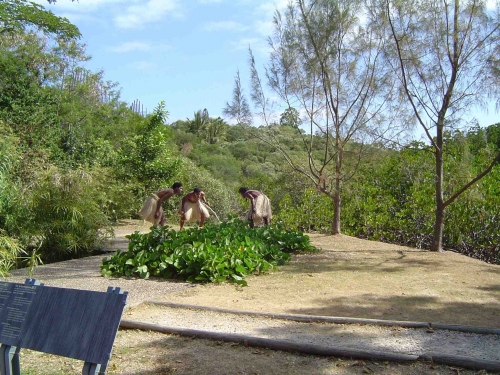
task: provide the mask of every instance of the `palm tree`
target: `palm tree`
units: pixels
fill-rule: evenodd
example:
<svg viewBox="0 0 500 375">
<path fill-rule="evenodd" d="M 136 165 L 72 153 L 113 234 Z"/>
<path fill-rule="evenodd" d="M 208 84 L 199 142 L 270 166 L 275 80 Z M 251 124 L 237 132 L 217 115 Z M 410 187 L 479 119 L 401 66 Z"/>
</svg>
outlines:
<svg viewBox="0 0 500 375">
<path fill-rule="evenodd" d="M 209 116 L 207 109 L 203 109 L 205 110 L 198 110 L 198 111 L 194 113 L 194 117 L 193 120 L 191 120 L 187 119 L 188 123 L 188 132 L 195 134 L 197 134 L 204 130 L 206 126 L 207 126 L 210 119 Z"/>
<path fill-rule="evenodd" d="M 227 130 L 228 124 L 226 124 L 224 120 L 220 117 L 216 119 L 210 119 L 210 121 L 206 127 L 205 136 L 206 134 L 206 142 L 210 144 L 215 144 L 222 140 L 223 140 Z"/>
</svg>

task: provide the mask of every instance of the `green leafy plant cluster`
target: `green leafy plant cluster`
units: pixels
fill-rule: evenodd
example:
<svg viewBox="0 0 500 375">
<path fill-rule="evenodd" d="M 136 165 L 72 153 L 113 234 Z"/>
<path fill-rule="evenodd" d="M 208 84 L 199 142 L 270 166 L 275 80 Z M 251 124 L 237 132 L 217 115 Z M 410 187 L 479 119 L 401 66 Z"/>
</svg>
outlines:
<svg viewBox="0 0 500 375">
<path fill-rule="evenodd" d="M 316 251 L 315 247 L 310 244 L 309 237 L 297 231 L 285 230 L 278 224 L 269 227 L 249 228 L 247 223 L 236 219 L 216 225 L 207 224 L 202 228 L 191 228 L 181 231 L 177 231 L 167 226 L 152 228 L 151 232 L 144 234 L 137 232 L 128 236 L 130 242 L 128 252 L 117 251 L 112 257 L 103 259 L 101 270 L 102 276 L 134 276 L 146 279 L 152 276 L 166 278 L 176 278 L 192 282 L 218 282 L 231 281 L 243 286 L 248 284 L 244 279 L 247 275 L 266 272 L 282 265 L 291 258 L 290 253 L 296 251 Z"/>
<path fill-rule="evenodd" d="M 105 240 L 109 234 L 106 230 L 108 223 L 106 216 L 101 210 L 100 203 L 103 199 L 101 191 L 95 188 L 98 183 L 93 172 L 85 169 L 67 171 L 56 167 L 51 167 L 33 176 L 32 189 L 24 192 L 24 200 L 11 209 L 17 217 L 26 217 L 23 222 L 9 224 L 18 226 L 20 233 L 19 237 L 27 244 L 26 249 L 31 254 L 34 250 L 46 262 L 60 261 L 69 258 L 77 258 L 90 255 L 97 249 L 102 249 Z"/>
</svg>

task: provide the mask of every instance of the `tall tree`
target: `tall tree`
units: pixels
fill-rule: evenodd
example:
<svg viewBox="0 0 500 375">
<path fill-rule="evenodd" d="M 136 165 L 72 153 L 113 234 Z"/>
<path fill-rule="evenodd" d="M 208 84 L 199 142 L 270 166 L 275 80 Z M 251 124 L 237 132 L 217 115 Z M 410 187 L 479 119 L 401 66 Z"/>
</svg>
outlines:
<svg viewBox="0 0 500 375">
<path fill-rule="evenodd" d="M 252 122 L 252 116 L 250 108 L 246 99 L 243 93 L 243 90 L 241 86 L 241 82 L 239 70 L 238 69 L 235 79 L 235 86 L 233 90 L 233 98 L 231 102 L 232 103 L 226 102 L 226 107 L 222 110 L 224 115 L 236 120 L 237 124 L 246 124 L 250 125 Z"/>
<path fill-rule="evenodd" d="M 285 126 L 290 126 L 295 128 L 300 126 L 301 123 L 300 116 L 299 112 L 294 108 L 293 107 L 289 107 L 281 114 L 280 119 L 280 125 Z"/>
<path fill-rule="evenodd" d="M 4 0 L 0 2 L 0 34 L 9 33 L 14 33 L 32 27 L 45 33 L 55 35 L 62 38 L 70 39 L 79 38 L 81 35 L 77 27 L 69 22 L 66 18 L 55 16 L 51 11 L 47 10 L 42 6 L 31 1 L 23 0 Z"/>
<path fill-rule="evenodd" d="M 194 118 L 191 120 L 187 118 L 187 131 L 194 134 L 203 139 L 210 144 L 214 144 L 224 139 L 227 129 L 227 125 L 221 117 L 215 118 L 210 117 L 207 109 L 199 110 L 194 113 Z"/>
<path fill-rule="evenodd" d="M 453 129 L 463 124 L 462 118 L 471 110 L 485 106 L 489 98 L 498 98 L 500 86 L 494 83 L 494 69 L 499 66 L 491 63 L 496 60 L 495 48 L 499 47 L 500 35 L 499 8 L 489 9 L 485 0 L 416 0 L 400 1 L 384 0 L 378 4 L 377 10 L 384 9 L 385 15 L 379 13 L 379 20 L 387 19 L 388 35 L 392 40 L 393 48 L 389 55 L 391 60 L 398 69 L 402 89 L 418 123 L 423 130 L 433 148 L 435 160 L 435 218 L 432 250 L 441 252 L 445 212 L 446 207 L 455 201 L 461 194 L 486 175 L 500 159 L 500 153 L 475 177 L 469 180 L 467 176 L 463 176 L 463 185 L 455 191 L 448 191 L 445 177 L 444 162 L 446 146 L 445 131 Z"/>
<path fill-rule="evenodd" d="M 396 113 L 391 107 L 395 93 L 393 89 L 393 71 L 381 60 L 385 40 L 376 35 L 359 16 L 363 11 L 365 2 L 360 0 L 298 0 L 289 5 L 283 15 L 277 10 L 274 19 L 274 35 L 268 40 L 272 50 L 266 72 L 267 84 L 278 96 L 286 109 L 282 117 L 288 124 L 290 115 L 294 126 L 302 138 L 302 143 L 307 155 L 307 160 L 300 160 L 291 156 L 279 142 L 278 133 L 271 125 L 261 129 L 264 134 L 260 139 L 278 148 L 293 170 L 303 175 L 322 193 L 329 197 L 334 203 L 331 232 L 335 234 L 341 233 L 341 194 L 344 184 L 351 178 L 365 153 L 364 142 L 384 139 L 395 139 L 396 135 L 388 133 L 396 129 L 383 125 L 397 122 L 388 117 Z M 251 86 L 251 97 L 258 110 L 257 114 L 267 126 L 272 124 L 272 103 L 267 98 L 256 69 L 253 55 L 250 50 Z M 291 108 L 298 111 L 300 118 L 296 118 Z M 297 125 L 305 126 L 306 132 Z"/>
<path fill-rule="evenodd" d="M 83 47 L 74 40 L 67 41 L 60 38 L 48 38 L 38 33 L 20 31 L 15 34 L 4 34 L 0 36 L 0 119 L 4 119 L 9 126 L 17 133 L 23 142 L 31 147 L 41 147 L 58 138 L 69 128 L 68 121 L 70 117 L 76 116 L 76 107 L 69 108 L 70 96 L 80 101 L 87 101 L 92 97 L 92 93 L 79 90 L 81 84 L 75 80 L 75 72 L 83 69 L 76 66 L 82 62 L 90 59 L 85 55 Z M 65 112 L 69 115 L 64 119 Z M 71 124 L 73 131 L 75 126 Z"/>
</svg>

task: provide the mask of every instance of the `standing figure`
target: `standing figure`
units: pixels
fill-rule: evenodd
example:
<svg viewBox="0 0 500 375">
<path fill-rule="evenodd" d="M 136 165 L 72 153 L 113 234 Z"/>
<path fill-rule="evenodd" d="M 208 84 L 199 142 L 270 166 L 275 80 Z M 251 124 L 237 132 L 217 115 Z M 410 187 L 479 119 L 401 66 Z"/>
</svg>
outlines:
<svg viewBox="0 0 500 375">
<path fill-rule="evenodd" d="M 254 228 L 254 223 L 259 223 L 263 221 L 265 225 L 269 225 L 272 218 L 271 203 L 269 199 L 266 195 L 261 192 L 257 190 L 250 190 L 246 187 L 240 187 L 239 192 L 244 199 L 249 199 L 251 202 L 251 206 L 248 212 L 247 216 L 249 223 L 250 228 Z"/>
<path fill-rule="evenodd" d="M 166 220 L 162 206 L 162 203 L 167 200 L 175 194 L 182 194 L 182 183 L 176 181 L 171 188 L 165 189 L 158 192 L 149 196 L 144 203 L 142 208 L 139 212 L 139 216 L 143 219 L 151 223 L 155 226 L 164 226 L 165 224 Z"/>
<path fill-rule="evenodd" d="M 210 206 L 205 197 L 205 193 L 199 188 L 195 188 L 183 197 L 179 211 L 181 216 L 180 225 L 180 230 L 182 230 L 185 221 L 189 222 L 200 221 L 199 227 L 203 227 L 206 218 L 210 216 L 209 212 L 206 206 Z"/>
</svg>

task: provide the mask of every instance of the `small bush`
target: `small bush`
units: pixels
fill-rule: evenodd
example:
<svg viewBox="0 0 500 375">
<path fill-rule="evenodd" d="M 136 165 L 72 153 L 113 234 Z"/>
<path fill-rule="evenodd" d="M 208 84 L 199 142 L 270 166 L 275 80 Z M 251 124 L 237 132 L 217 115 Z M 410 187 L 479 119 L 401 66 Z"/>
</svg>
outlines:
<svg viewBox="0 0 500 375">
<path fill-rule="evenodd" d="M 166 278 L 177 278 L 192 282 L 220 282 L 229 281 L 246 286 L 245 275 L 266 272 L 290 260 L 290 252 L 299 251 L 316 251 L 315 247 L 310 244 L 309 237 L 297 231 L 285 230 L 278 224 L 269 227 L 249 228 L 247 223 L 240 220 L 232 220 L 218 225 L 207 224 L 202 228 L 192 228 L 181 231 L 177 231 L 167 226 L 153 228 L 150 233 L 143 234 L 136 232 L 128 236 L 130 240 L 128 252 L 117 251 L 110 259 L 104 258 L 101 270 L 103 276 L 136 276 L 147 279 L 151 276 Z"/>
<path fill-rule="evenodd" d="M 93 172 L 81 169 L 65 171 L 55 167 L 39 172 L 31 188 L 24 191 L 24 201 L 18 205 L 18 218 L 22 218 L 21 214 L 26 215 L 24 220 L 19 220 L 20 236 L 28 252 L 36 249 L 41 258 L 45 263 L 88 256 L 98 249 L 103 248 L 105 239 L 109 236 L 109 223 L 105 215 L 100 208 L 101 193 L 95 188 Z"/>
</svg>

